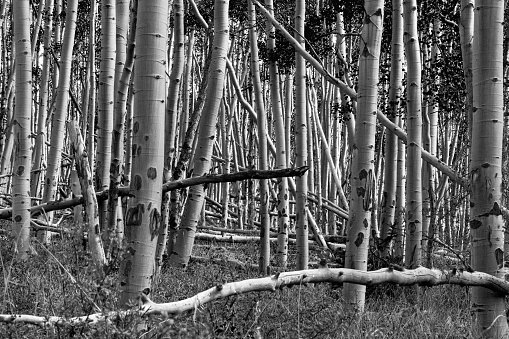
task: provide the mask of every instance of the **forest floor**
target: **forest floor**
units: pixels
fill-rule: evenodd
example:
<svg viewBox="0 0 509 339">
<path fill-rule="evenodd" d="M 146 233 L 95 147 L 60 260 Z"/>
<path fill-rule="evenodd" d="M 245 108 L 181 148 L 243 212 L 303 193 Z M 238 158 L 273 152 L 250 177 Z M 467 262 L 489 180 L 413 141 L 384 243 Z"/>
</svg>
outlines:
<svg viewBox="0 0 509 339">
<path fill-rule="evenodd" d="M 394 286 L 388 284 L 367 288 L 366 311 L 361 316 L 348 313 L 342 301 L 342 287 L 328 284 L 286 288 L 276 292 L 256 292 L 233 296 L 202 305 L 193 311 L 163 319 L 159 317 L 149 317 L 147 327 L 140 328 L 141 318 L 135 317 L 100 324 L 80 326 L 41 327 L 20 323 L 14 324 L 0 323 L 0 338 L 293 338 L 480 338 L 480 334 L 472 332 L 468 288 L 459 286 L 419 287 L 420 300 L 414 304 L 415 288 Z M 118 310 L 118 270 L 112 270 L 103 281 L 94 281 L 90 258 L 78 236 L 66 235 L 46 248 L 37 242 L 33 244 L 34 253 L 27 263 L 16 261 L 13 256 L 12 241 L 4 236 L 0 241 L 0 254 L 2 277 L 0 284 L 2 299 L 0 314 L 24 314 L 73 317 L 97 312 L 94 304 L 104 311 Z M 260 277 L 258 271 L 233 265 L 192 261 L 186 270 L 164 268 L 151 296 L 154 302 L 170 302 L 187 298 L 221 283 Z M 240 261 L 256 265 L 258 258 L 258 247 L 257 243 L 239 244 L 214 243 L 199 241 L 193 254 L 202 257 Z M 290 262 L 294 262 L 295 248 L 290 246 Z M 447 269 L 447 263 L 437 263 Z"/>
</svg>

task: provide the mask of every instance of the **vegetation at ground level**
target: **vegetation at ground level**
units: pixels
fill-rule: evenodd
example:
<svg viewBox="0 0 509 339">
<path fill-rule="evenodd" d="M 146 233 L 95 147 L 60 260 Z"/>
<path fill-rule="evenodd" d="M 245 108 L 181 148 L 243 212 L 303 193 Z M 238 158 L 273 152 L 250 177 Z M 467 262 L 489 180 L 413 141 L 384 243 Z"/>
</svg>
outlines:
<svg viewBox="0 0 509 339">
<path fill-rule="evenodd" d="M 328 284 L 318 284 L 313 286 L 301 286 L 274 292 L 264 292 L 233 296 L 203 305 L 190 312 L 168 318 L 150 317 L 147 327 L 140 328 L 141 318 L 114 319 L 110 322 L 78 327 L 65 326 L 44 328 L 26 324 L 0 324 L 0 337 L 5 338 L 377 338 L 480 338 L 483 334 L 473 331 L 468 288 L 448 285 L 430 288 L 421 288 L 420 300 L 413 304 L 415 288 L 401 287 L 387 284 L 368 288 L 365 312 L 359 317 L 348 312 L 343 304 L 342 287 Z M 81 231 L 77 229 L 75 234 L 67 234 L 53 242 L 46 248 L 36 242 L 32 248 L 33 256 L 26 262 L 18 261 L 13 255 L 12 240 L 6 237 L 0 240 L 2 277 L 0 287 L 3 292 L 0 313 L 73 316 L 118 309 L 118 268 L 113 265 L 103 281 L 94 281 L 93 265 L 80 237 Z M 185 271 L 173 268 L 165 268 L 156 284 L 152 298 L 156 303 L 181 300 L 221 283 L 259 277 L 258 271 L 214 263 L 192 262 Z M 195 247 L 193 255 L 217 259 L 232 259 L 255 264 L 258 257 L 258 243 L 237 244 L 215 243 L 201 241 Z M 451 264 L 442 260 L 435 263 L 437 267 L 451 268 Z M 289 256 L 295 256 L 295 248 L 290 247 Z"/>
</svg>

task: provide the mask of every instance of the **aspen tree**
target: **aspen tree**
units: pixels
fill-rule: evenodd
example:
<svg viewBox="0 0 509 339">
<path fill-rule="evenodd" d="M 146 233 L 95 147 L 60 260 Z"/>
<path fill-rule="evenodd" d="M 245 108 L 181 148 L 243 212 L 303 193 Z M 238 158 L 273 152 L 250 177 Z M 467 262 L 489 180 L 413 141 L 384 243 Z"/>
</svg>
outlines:
<svg viewBox="0 0 509 339">
<path fill-rule="evenodd" d="M 97 104 L 98 104 L 97 129 L 96 166 L 95 178 L 96 184 L 96 190 L 100 191 L 108 188 L 110 179 L 111 150 L 113 126 L 115 94 L 114 91 L 116 50 L 116 21 L 115 0 L 101 0 L 101 48 L 99 68 Z M 101 222 L 106 224 L 107 214 L 107 201 L 102 201 L 99 210 Z M 105 240 L 109 235 L 108 231 L 102 233 Z"/>
<path fill-rule="evenodd" d="M 247 0 L 248 4 L 249 37 L 251 57 L 251 65 L 250 65 L 252 77 L 254 95 L 255 107 L 257 114 L 258 146 L 258 155 L 259 159 L 258 168 L 262 170 L 268 169 L 267 136 L 267 121 L 260 76 L 260 68 L 258 54 L 258 38 L 256 30 L 256 13 L 255 8 L 251 0 Z M 267 178 L 259 180 L 260 203 L 259 205 L 260 221 L 260 246 L 259 269 L 262 274 L 267 274 L 270 266 L 270 245 L 269 241 L 270 233 L 269 198 L 269 191 Z"/>
<path fill-rule="evenodd" d="M 121 243 L 123 238 L 124 232 L 122 211 L 119 208 L 121 204 L 118 198 L 118 186 L 121 180 L 121 167 L 124 162 L 124 132 L 126 121 L 126 114 L 128 95 L 134 61 L 135 34 L 137 23 L 137 12 L 138 0 L 132 0 L 131 19 L 127 42 L 124 44 L 124 37 L 120 38 L 118 35 L 123 35 L 127 30 L 124 26 L 124 19 L 117 20 L 117 50 L 122 49 L 126 49 L 125 53 L 117 53 L 117 66 L 115 72 L 115 76 L 119 80 L 115 80 L 115 104 L 111 151 L 110 179 L 108 195 L 108 209 L 107 228 L 105 228 L 106 250 L 111 251 L 110 245 L 110 241 L 116 240 L 118 247 Z M 121 0 L 117 4 L 117 13 L 120 13 L 121 19 L 124 15 L 125 5 Z M 119 73 L 118 66 L 118 62 L 122 65 L 122 69 Z M 126 147 L 127 153 L 131 153 L 131 148 Z M 119 54 L 125 54 L 120 57 Z"/>
<path fill-rule="evenodd" d="M 30 173 L 32 152 L 30 136 L 31 132 L 32 92 L 32 58 L 30 40 L 30 9 L 29 0 L 18 0 L 13 3 L 14 42 L 15 60 L 15 90 L 16 104 L 14 110 L 13 128 L 14 138 L 14 153 L 12 194 L 13 198 L 13 229 L 18 257 L 27 261 L 30 245 Z"/>
<path fill-rule="evenodd" d="M 383 21 L 383 0 L 365 0 L 364 5 L 365 13 L 360 46 L 359 67 L 359 77 L 357 98 L 358 102 L 355 130 L 355 143 L 352 147 L 353 153 L 351 176 L 351 193 L 347 237 L 347 244 L 345 258 L 345 267 L 360 270 L 367 270 L 367 261 L 371 224 L 372 192 L 375 188 L 374 157 L 375 145 L 378 80 L 379 76 L 379 62 Z M 365 286 L 353 284 L 345 284 L 343 290 L 345 301 L 359 311 L 363 311 L 365 302 Z"/>
<path fill-rule="evenodd" d="M 385 177 L 383 189 L 380 235 L 382 256 L 386 256 L 389 252 L 391 240 L 393 233 L 394 218 L 396 205 L 396 186 L 398 139 L 396 135 L 392 133 L 387 133 L 385 141 Z M 392 0 L 392 17 L 391 58 L 391 70 L 390 77 L 388 117 L 394 123 L 396 122 L 401 98 L 403 73 L 402 75 L 403 48 L 403 33 L 402 0 Z"/>
<path fill-rule="evenodd" d="M 184 27 L 184 5 L 183 0 L 175 0 L 173 3 L 173 49 L 172 64 L 169 81 L 166 106 L 165 132 L 164 135 L 164 153 L 165 157 L 164 164 L 164 182 L 170 180 L 172 170 L 174 166 L 176 154 L 176 135 L 179 112 L 178 108 L 180 87 L 181 87 L 181 79 L 185 64 Z M 169 212 L 169 203 L 171 191 L 163 194 L 162 210 L 163 214 L 156 254 L 156 259 L 157 271 L 162 264 L 162 258 L 167 241 L 167 236 Z"/>
<path fill-rule="evenodd" d="M 406 209 L 406 227 L 405 266 L 413 268 L 421 264 L 422 216 L 422 189 L 421 166 L 421 140 L 422 134 L 421 97 L 422 93 L 421 88 L 421 60 L 419 42 L 417 28 L 417 0 L 404 0 L 403 5 L 404 31 L 403 36 L 405 51 L 407 59 L 407 135 L 407 173 L 406 190 L 407 194 Z"/>
<path fill-rule="evenodd" d="M 307 128 L 308 128 L 306 116 L 307 103 L 306 98 L 306 67 L 305 60 L 300 53 L 295 52 L 295 75 L 294 79 L 295 91 L 295 99 L 294 103 L 295 113 L 295 165 L 299 167 L 308 165 L 307 146 Z M 306 212 L 307 204 L 308 182 L 308 176 L 307 172 L 303 175 L 295 179 L 296 189 L 295 195 L 296 203 L 295 209 L 296 217 L 297 257 L 297 269 L 307 269 L 309 259 L 308 246 L 308 220 Z M 305 0 L 296 0 L 295 17 L 295 38 L 300 45 L 304 48 L 304 37 L 305 5 Z"/>
<path fill-rule="evenodd" d="M 33 158 L 34 162 L 33 167 L 33 171 L 31 175 L 31 196 L 39 196 L 41 169 L 44 157 L 45 144 L 47 137 L 47 132 L 46 123 L 48 106 L 50 70 L 50 56 L 49 51 L 51 43 L 51 39 L 53 20 L 53 14 L 54 0 L 45 0 L 45 14 L 43 44 L 43 63 L 41 73 L 39 100 L 39 114 L 37 124 L 36 140 L 34 144 L 34 153 Z"/>
<path fill-rule="evenodd" d="M 155 254 L 158 231 L 160 226 L 164 153 L 164 144 L 161 140 L 164 132 L 165 95 L 167 26 L 167 0 L 153 0 L 151 1 L 140 1 L 138 5 L 136 37 L 136 56 L 134 64 L 134 97 L 132 175 L 130 188 L 136 196 L 130 199 L 125 221 L 126 229 L 126 246 L 120 270 L 121 302 L 124 306 L 133 299 L 139 296 L 140 292 L 149 293 L 155 272 Z"/>
<path fill-rule="evenodd" d="M 97 8 L 96 1 L 91 1 L 89 17 L 90 21 L 89 28 L 89 39 L 88 62 L 88 78 L 87 76 L 89 95 L 89 99 L 87 107 L 87 118 L 88 122 L 87 141 L 87 154 L 89 159 L 89 163 L 92 173 L 95 173 L 95 143 L 96 99 L 96 82 L 95 69 L 96 71 L 95 62 L 95 40 L 96 34 L 95 23 Z"/>
<path fill-rule="evenodd" d="M 276 148 L 276 168 L 287 168 L 286 152 L 285 121 L 284 123 L 281 99 L 279 74 L 277 62 L 275 58 L 270 58 L 268 63 L 270 82 L 270 99 L 275 126 Z M 288 181 L 286 177 L 277 178 L 278 190 L 277 195 L 278 225 L 277 260 L 279 266 L 285 267 L 287 263 L 288 251 L 289 211 Z M 273 24 L 268 19 L 266 23 L 267 47 L 270 55 L 275 55 L 275 29 Z M 265 0 L 265 5 L 268 11 L 273 15 L 273 0 Z"/>
<path fill-rule="evenodd" d="M 56 95 L 55 112 L 53 116 L 50 142 L 50 146 L 48 154 L 48 165 L 45 178 L 45 182 L 44 193 L 42 202 L 47 202 L 55 199 L 59 181 L 65 130 L 65 125 L 67 118 L 67 111 L 69 100 L 70 77 L 71 73 L 72 56 L 76 27 L 76 23 L 78 0 L 68 0 L 65 19 L 65 28 L 63 37 L 61 59 L 60 61 L 58 86 Z M 42 230 L 41 240 L 45 241 L 46 232 Z"/>
<path fill-rule="evenodd" d="M 473 67 L 473 102 L 471 158 L 469 169 L 471 182 L 470 211 L 471 246 L 472 268 L 477 271 L 485 272 L 504 279 L 504 241 L 503 220 L 501 211 L 503 118 L 504 111 L 503 94 L 503 44 L 504 0 L 476 0 L 474 14 Z M 471 301 L 477 324 L 488 338 L 505 337 L 509 335 L 506 317 L 505 298 L 499 294 L 481 287 L 473 287 Z"/>
<path fill-rule="evenodd" d="M 210 68 L 208 75 L 208 83 L 203 110 L 207 114 L 201 116 L 200 123 L 198 128 L 197 143 L 195 150 L 193 176 L 207 175 L 211 167 L 211 158 L 213 146 L 215 141 L 216 125 L 220 102 L 223 95 L 224 78 L 229 39 L 229 19 L 228 14 L 229 0 L 216 0 L 214 6 L 214 35 Z M 198 221 L 202 209 L 205 194 L 203 185 L 190 187 L 184 210 L 176 244 L 170 257 L 170 265 L 184 268 L 188 263 L 192 249 Z"/>
</svg>

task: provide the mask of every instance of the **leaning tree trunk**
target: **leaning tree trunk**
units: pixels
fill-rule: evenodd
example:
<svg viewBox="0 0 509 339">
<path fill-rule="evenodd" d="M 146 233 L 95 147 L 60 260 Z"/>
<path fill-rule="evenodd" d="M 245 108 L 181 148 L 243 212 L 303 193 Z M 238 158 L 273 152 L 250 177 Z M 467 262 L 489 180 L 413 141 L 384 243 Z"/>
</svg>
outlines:
<svg viewBox="0 0 509 339">
<path fill-rule="evenodd" d="M 138 7 L 136 37 L 136 55 L 134 67 L 134 105 L 132 153 L 132 175 L 130 188 L 135 195 L 130 201 L 126 216 L 126 245 L 120 271 L 121 293 L 121 302 L 124 306 L 130 301 L 139 296 L 140 292 L 149 293 L 154 276 L 155 268 L 155 253 L 159 226 L 160 228 L 164 153 L 164 145 L 161 141 L 164 133 L 166 60 L 167 24 L 167 1 L 163 0 L 139 1 Z"/>
<path fill-rule="evenodd" d="M 37 124 L 37 132 L 34 147 L 34 154 L 33 158 L 34 162 L 33 167 L 33 171 L 31 175 L 31 195 L 35 197 L 39 195 L 40 181 L 42 171 L 41 167 L 44 157 L 44 150 L 46 146 L 47 132 L 46 122 L 48 106 L 47 106 L 49 94 L 50 60 L 50 55 L 51 37 L 53 22 L 53 14 L 54 0 L 47 0 L 45 6 L 45 11 L 46 11 L 43 41 L 43 64 L 41 72 L 39 103 L 39 112 Z"/>
<path fill-rule="evenodd" d="M 229 0 L 216 0 L 214 7 L 214 35 L 208 85 L 203 110 L 206 114 L 201 116 L 198 132 L 196 149 L 194 157 L 194 165 L 193 176 L 207 175 L 211 167 L 211 157 L 216 135 L 216 124 L 220 103 L 223 93 L 225 71 L 229 37 L 229 23 L 228 14 Z M 184 210 L 176 244 L 170 256 L 170 265 L 180 267 L 184 267 L 188 264 L 194 242 L 194 239 L 204 200 L 204 185 L 198 185 L 190 188 Z"/>
<path fill-rule="evenodd" d="M 15 54 L 15 92 L 16 104 L 14 110 L 14 154 L 12 196 L 13 195 L 13 227 L 18 257 L 24 260 L 28 259 L 28 254 L 30 246 L 30 173 L 32 152 L 30 135 L 31 131 L 32 78 L 32 60 L 30 40 L 30 6 L 28 0 L 18 0 L 13 3 L 13 11 Z"/>
<path fill-rule="evenodd" d="M 405 253 L 405 266 L 414 268 L 421 264 L 422 216 L 421 151 L 422 122 L 421 117 L 421 62 L 420 51 L 417 28 L 417 0 L 408 0 L 403 3 L 404 31 L 404 43 L 407 60 L 407 149 L 407 182 L 406 223 L 407 227 Z"/>
<path fill-rule="evenodd" d="M 374 158 L 376 127 L 376 119 L 379 70 L 379 61 L 383 23 L 383 0 L 368 0 L 364 2 L 365 16 L 361 39 L 359 63 L 358 101 L 355 131 L 355 143 L 352 148 L 353 154 L 351 176 L 351 187 L 352 191 L 350 203 L 345 260 L 345 267 L 367 271 L 367 262 L 371 224 L 372 192 L 375 188 Z M 345 284 L 343 294 L 345 301 L 359 311 L 364 309 L 366 288 L 362 285 L 352 284 Z"/>
<path fill-rule="evenodd" d="M 491 274 L 504 279 L 504 234 L 503 219 L 501 211 L 502 177 L 503 103 L 503 26 L 504 0 L 476 0 L 474 22 L 473 67 L 473 105 L 471 159 L 469 171 L 471 180 L 470 223 L 472 242 L 471 256 L 473 269 Z M 481 287 L 472 287 L 472 309 L 475 313 L 477 326 L 486 331 L 486 337 L 505 337 L 509 334 L 506 318 L 505 298 L 499 294 Z"/>
</svg>

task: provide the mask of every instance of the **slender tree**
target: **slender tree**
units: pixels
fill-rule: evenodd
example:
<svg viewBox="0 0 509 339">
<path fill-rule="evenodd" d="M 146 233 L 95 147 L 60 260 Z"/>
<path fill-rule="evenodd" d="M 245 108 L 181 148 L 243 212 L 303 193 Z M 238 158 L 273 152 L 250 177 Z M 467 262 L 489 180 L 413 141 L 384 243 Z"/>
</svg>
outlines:
<svg viewBox="0 0 509 339">
<path fill-rule="evenodd" d="M 193 176 L 207 175 L 211 167 L 211 157 L 216 135 L 216 125 L 220 103 L 223 93 L 224 79 L 229 38 L 228 0 L 216 0 L 214 6 L 214 35 L 210 68 L 208 75 L 208 83 L 203 110 L 207 114 L 201 116 L 198 132 L 196 150 L 194 156 Z M 198 221 L 202 209 L 205 194 L 203 185 L 190 187 L 184 210 L 176 244 L 170 257 L 170 264 L 179 267 L 185 267 L 188 263 L 192 249 Z"/>
<path fill-rule="evenodd" d="M 69 0 L 67 6 L 65 20 L 65 26 L 62 47 L 61 59 L 59 65 L 59 76 L 55 107 L 55 113 L 53 114 L 50 146 L 48 156 L 48 165 L 45 178 L 45 185 L 44 189 L 43 202 L 55 200 L 60 174 L 62 155 L 65 132 L 65 125 L 67 118 L 68 107 L 72 58 L 72 53 L 75 39 L 76 23 L 78 0 Z M 46 232 L 42 232 L 41 240 L 46 241 L 45 236 Z"/>
<path fill-rule="evenodd" d="M 393 234 L 393 229 L 396 204 L 396 186 L 398 139 L 396 135 L 392 133 L 387 133 L 385 141 L 385 177 L 383 189 L 380 238 L 382 242 L 381 246 L 382 254 L 387 256 Z M 388 118 L 395 123 L 398 115 L 402 90 L 402 80 L 403 42 L 403 35 L 402 0 L 392 0 L 392 24 L 391 53 L 391 68 L 389 94 Z"/>
<path fill-rule="evenodd" d="M 416 267 L 421 264 L 422 217 L 422 199 L 421 154 L 422 121 L 421 112 L 422 93 L 421 86 L 421 60 L 417 26 L 417 0 L 409 0 L 403 3 L 404 32 L 403 38 L 407 61 L 407 132 L 408 136 L 407 145 L 407 187 L 406 218 L 407 226 L 405 250 L 405 265 L 409 267 Z"/>
<path fill-rule="evenodd" d="M 285 128 L 281 99 L 279 74 L 277 62 L 276 58 L 270 58 L 268 62 L 270 82 L 270 100 L 275 127 L 276 147 L 276 168 L 287 168 L 287 162 Z M 284 177 L 277 179 L 278 185 L 277 197 L 278 205 L 278 229 L 277 256 L 278 264 L 283 267 L 287 265 L 288 250 L 289 210 L 288 180 Z M 275 27 L 268 19 L 266 23 L 267 46 L 269 53 L 276 54 Z M 273 0 L 265 0 L 265 4 L 268 11 L 273 15 Z"/>
<path fill-rule="evenodd" d="M 28 254 L 30 246 L 30 173 L 32 154 L 30 137 L 31 131 L 32 93 L 32 59 L 30 39 L 30 9 L 29 0 L 14 1 L 13 7 L 15 66 L 15 88 L 16 104 L 14 110 L 13 130 L 14 136 L 14 155 L 12 192 L 13 198 L 13 227 L 18 257 L 24 260 L 28 259 Z"/>
<path fill-rule="evenodd" d="M 307 105 L 306 98 L 306 66 L 304 58 L 300 53 L 295 52 L 295 76 L 294 80 L 295 90 L 295 99 L 294 103 L 295 111 L 295 165 L 299 167 L 308 165 L 307 146 L 307 127 L 308 129 L 306 114 Z M 308 182 L 308 172 L 302 176 L 295 179 L 296 191 L 295 195 L 296 203 L 295 209 L 296 219 L 297 253 L 297 269 L 307 269 L 309 259 L 308 248 L 308 220 L 306 212 L 307 204 Z M 295 19 L 295 38 L 302 47 L 304 47 L 305 0 L 296 0 Z"/>
<path fill-rule="evenodd" d="M 258 157 L 259 159 L 258 168 L 265 171 L 268 167 L 266 114 L 263 96 L 258 54 L 258 36 L 256 30 L 256 13 L 255 8 L 251 0 L 247 0 L 248 4 L 249 36 L 251 56 L 251 70 L 253 86 L 253 93 L 257 115 L 258 145 Z M 260 202 L 259 206 L 260 218 L 260 249 L 259 268 L 261 273 L 267 273 L 270 265 L 270 244 L 269 240 L 270 234 L 269 197 L 268 181 L 264 179 L 259 180 Z"/>
</svg>

